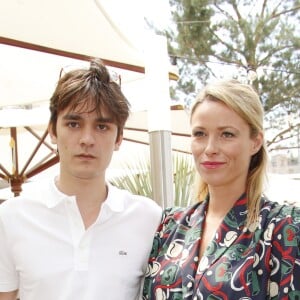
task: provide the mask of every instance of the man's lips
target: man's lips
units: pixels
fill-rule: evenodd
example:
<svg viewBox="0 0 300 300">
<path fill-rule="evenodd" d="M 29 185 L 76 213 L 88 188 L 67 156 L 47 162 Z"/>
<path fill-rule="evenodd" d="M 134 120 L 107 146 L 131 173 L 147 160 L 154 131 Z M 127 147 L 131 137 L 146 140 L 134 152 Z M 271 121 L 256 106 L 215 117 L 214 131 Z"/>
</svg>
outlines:
<svg viewBox="0 0 300 300">
<path fill-rule="evenodd" d="M 93 159 L 96 157 L 90 154 L 87 154 L 83 153 L 81 154 L 76 155 L 76 157 L 84 159 Z"/>
</svg>

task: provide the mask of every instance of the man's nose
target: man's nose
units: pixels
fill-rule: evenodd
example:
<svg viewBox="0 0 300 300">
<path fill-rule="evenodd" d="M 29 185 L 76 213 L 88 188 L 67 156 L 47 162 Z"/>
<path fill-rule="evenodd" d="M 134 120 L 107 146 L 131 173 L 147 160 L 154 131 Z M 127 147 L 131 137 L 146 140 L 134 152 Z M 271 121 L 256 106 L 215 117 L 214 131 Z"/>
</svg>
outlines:
<svg viewBox="0 0 300 300">
<path fill-rule="evenodd" d="M 80 144 L 84 144 L 89 145 L 94 143 L 95 142 L 94 133 L 92 129 L 90 128 L 84 128 L 82 131 L 82 133 L 80 139 Z"/>
</svg>

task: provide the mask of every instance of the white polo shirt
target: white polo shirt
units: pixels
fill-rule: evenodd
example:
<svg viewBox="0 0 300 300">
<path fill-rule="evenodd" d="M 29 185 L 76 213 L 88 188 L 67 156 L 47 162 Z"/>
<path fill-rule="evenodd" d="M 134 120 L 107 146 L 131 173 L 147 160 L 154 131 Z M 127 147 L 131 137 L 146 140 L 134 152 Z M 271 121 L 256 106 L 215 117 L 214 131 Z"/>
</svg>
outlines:
<svg viewBox="0 0 300 300">
<path fill-rule="evenodd" d="M 33 184 L 34 193 L 11 199 L 0 205 L 0 291 L 11 291 L 19 288 L 20 300 L 130 300 L 137 299 L 152 244 L 154 233 L 159 223 L 161 216 L 161 209 L 153 200 L 140 196 L 133 195 L 126 191 L 118 189 L 110 185 L 107 199 L 102 205 L 100 214 L 96 222 L 86 230 L 76 203 L 75 197 L 68 196 L 58 191 L 53 180 L 44 184 Z"/>
</svg>

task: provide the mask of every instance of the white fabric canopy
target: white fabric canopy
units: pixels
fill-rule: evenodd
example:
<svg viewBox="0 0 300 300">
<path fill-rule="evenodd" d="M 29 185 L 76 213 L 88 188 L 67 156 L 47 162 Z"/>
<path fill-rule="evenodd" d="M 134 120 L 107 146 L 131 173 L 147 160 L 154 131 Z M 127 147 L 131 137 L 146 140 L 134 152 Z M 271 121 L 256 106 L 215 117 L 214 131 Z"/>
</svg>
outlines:
<svg viewBox="0 0 300 300">
<path fill-rule="evenodd" d="M 144 76 L 145 60 L 143 51 L 145 34 L 144 25 L 144 16 L 140 7 L 147 3 L 143 0 L 128 0 L 121 3 L 117 0 L 28 0 L 24 1 L 16 0 L 0 1 L 0 106 L 15 105 L 33 103 L 48 100 L 57 80 L 61 68 L 70 65 L 80 64 L 92 57 L 99 57 L 109 66 L 119 68 L 121 73 L 123 89 L 129 99 L 138 103 L 143 96 L 140 92 Z M 176 70 L 170 65 L 169 75 L 173 79 L 177 77 Z M 124 7 L 126 10 L 121 14 L 116 12 Z M 132 9 L 137 10 L 136 14 L 131 13 Z M 141 105 L 137 105 L 138 110 Z"/>
<path fill-rule="evenodd" d="M 27 108 L 47 103 L 51 96 L 58 80 L 61 69 L 65 67 L 88 65 L 88 62 L 80 60 L 38 51 L 2 44 L 0 42 L 0 108 L 6 106 L 18 106 L 27 105 Z M 144 74 L 127 70 L 112 68 L 121 74 L 122 82 L 122 89 L 134 107 L 137 109 L 141 108 L 142 103 L 143 95 Z"/>
<path fill-rule="evenodd" d="M 147 36 L 143 32 L 143 15 L 128 13 L 136 9 L 135 5 L 143 5 L 144 1 L 132 0 L 126 1 L 126 11 L 122 14 L 122 18 L 130 18 L 135 32 L 129 30 L 128 26 L 120 26 L 121 22 L 107 9 L 113 0 L 11 0 L 0 2 L 0 69 L 0 106 L 2 110 L 0 118 L 0 129 L 4 126 L 7 130 L 1 130 L 0 134 L 8 136 L 9 154 L 12 158 L 13 165 L 11 174 L 9 174 L 10 166 L 5 167 L 9 160 L 5 159 L 3 165 L 0 161 L 0 177 L 4 179 L 8 176 L 18 186 L 19 182 L 34 175 L 55 163 L 55 158 L 48 159 L 42 158 L 34 167 L 29 170 L 19 166 L 21 173 L 15 172 L 18 176 L 13 176 L 14 168 L 18 167 L 16 163 L 18 155 L 25 151 L 18 140 L 19 151 L 17 151 L 17 137 L 20 130 L 15 128 L 23 125 L 34 126 L 40 123 L 45 127 L 48 119 L 42 114 L 34 118 L 27 115 L 31 113 L 8 113 L 7 107 L 38 109 L 39 105 L 46 105 L 53 91 L 61 69 L 67 65 L 81 64 L 83 60 L 87 61 L 92 57 L 100 57 L 109 67 L 118 68 L 121 73 L 122 81 L 122 89 L 135 110 L 145 109 L 144 103 L 145 95 L 149 94 L 144 86 L 145 58 L 143 52 L 143 39 Z M 38 143 L 42 142 L 42 146 L 47 148 L 51 155 L 54 151 L 48 146 L 40 131 L 37 135 L 31 133 L 34 138 L 38 138 Z M 169 69 L 169 77 L 176 78 L 176 71 Z M 141 38 L 138 44 L 134 36 Z M 142 124 L 136 124 L 137 128 L 141 128 Z M 31 157 L 25 164 L 32 162 Z M 4 158 L 3 150 L 0 157 Z M 172 176 L 172 174 L 165 174 L 165 176 Z M 120 8 L 115 5 L 114 9 Z"/>
<path fill-rule="evenodd" d="M 143 62 L 143 58 L 140 52 L 141 48 L 136 46 L 130 39 L 133 34 L 124 34 L 122 28 L 118 27 L 113 19 L 112 15 L 108 13 L 106 9 L 108 0 L 28 0 L 24 1 L 16 0 L 0 1 L 0 9 L 1 13 L 0 20 L 0 42 L 24 47 L 75 58 L 85 59 L 89 57 L 100 57 L 108 64 L 117 67 L 138 71 L 142 71 L 144 66 Z M 137 15 L 134 16 L 136 24 L 136 31 L 143 25 L 142 20 L 143 16 Z M 136 5 L 137 1 L 132 0 L 127 2 L 130 10 L 134 8 L 130 5 Z M 132 14 L 128 14 L 127 18 L 132 18 Z"/>
</svg>

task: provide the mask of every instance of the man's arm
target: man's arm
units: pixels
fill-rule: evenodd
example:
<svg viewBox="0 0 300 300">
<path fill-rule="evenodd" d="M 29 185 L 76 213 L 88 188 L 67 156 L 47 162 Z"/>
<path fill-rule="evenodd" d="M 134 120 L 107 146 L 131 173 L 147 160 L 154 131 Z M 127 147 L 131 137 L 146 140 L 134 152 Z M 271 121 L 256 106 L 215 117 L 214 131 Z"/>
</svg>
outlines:
<svg viewBox="0 0 300 300">
<path fill-rule="evenodd" d="M 0 300 L 16 300 L 17 298 L 17 289 L 16 291 L 8 292 L 0 292 Z"/>
</svg>

